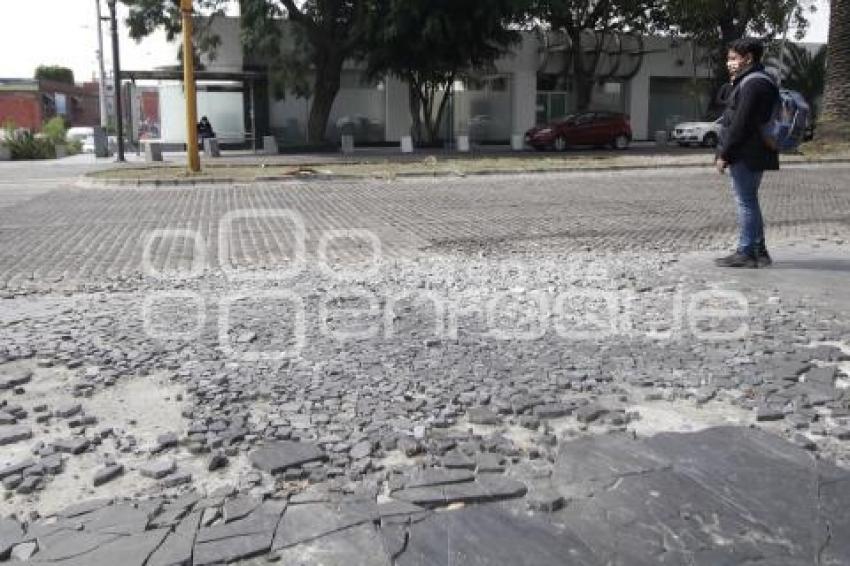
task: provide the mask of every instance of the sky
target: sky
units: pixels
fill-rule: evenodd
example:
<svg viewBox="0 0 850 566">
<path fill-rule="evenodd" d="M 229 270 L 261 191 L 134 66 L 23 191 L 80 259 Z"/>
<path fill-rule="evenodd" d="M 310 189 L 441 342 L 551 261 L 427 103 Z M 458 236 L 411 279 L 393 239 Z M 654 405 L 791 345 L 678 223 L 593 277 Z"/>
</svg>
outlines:
<svg viewBox="0 0 850 566">
<path fill-rule="evenodd" d="M 97 35 L 96 0 L 0 0 L 4 15 L 0 21 L 0 78 L 30 78 L 39 64 L 60 65 L 72 68 L 78 82 L 88 80 L 97 75 Z M 161 31 L 138 43 L 130 39 L 122 22 L 127 16 L 126 8 L 119 4 L 120 56 L 122 70 L 147 70 L 159 66 L 176 64 L 177 46 L 167 43 Z M 826 41 L 828 25 L 828 3 L 821 0 L 821 9 L 810 19 L 811 25 L 805 41 L 822 43 Z M 107 71 L 111 68 L 111 48 L 109 23 L 104 21 L 104 58 Z M 101 0 L 104 16 L 108 15 L 105 0 Z"/>
</svg>

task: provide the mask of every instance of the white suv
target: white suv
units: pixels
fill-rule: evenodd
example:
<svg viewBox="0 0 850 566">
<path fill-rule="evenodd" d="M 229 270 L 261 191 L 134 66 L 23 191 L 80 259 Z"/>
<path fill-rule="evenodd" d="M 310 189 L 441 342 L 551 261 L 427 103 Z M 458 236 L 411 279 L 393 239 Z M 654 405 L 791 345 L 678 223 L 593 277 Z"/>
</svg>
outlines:
<svg viewBox="0 0 850 566">
<path fill-rule="evenodd" d="M 697 144 L 706 147 L 714 147 L 718 144 L 721 127 L 719 119 L 713 122 L 686 122 L 678 124 L 674 128 L 670 139 L 682 146 L 688 146 L 693 144 Z"/>
</svg>

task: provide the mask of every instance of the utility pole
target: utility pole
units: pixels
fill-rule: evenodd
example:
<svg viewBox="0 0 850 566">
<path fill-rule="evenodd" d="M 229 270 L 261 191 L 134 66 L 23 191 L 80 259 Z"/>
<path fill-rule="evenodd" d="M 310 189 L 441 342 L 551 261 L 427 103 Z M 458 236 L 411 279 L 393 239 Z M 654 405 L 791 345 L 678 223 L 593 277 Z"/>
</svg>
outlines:
<svg viewBox="0 0 850 566">
<path fill-rule="evenodd" d="M 190 172 L 200 172 L 200 161 L 198 151 L 196 92 L 194 69 L 194 53 L 192 37 L 193 33 L 192 10 L 192 0 L 181 0 L 183 43 L 182 49 L 184 68 L 184 87 L 186 110 L 187 165 Z"/>
<path fill-rule="evenodd" d="M 98 56 L 99 72 L 100 76 L 99 85 L 100 125 L 105 129 L 108 124 L 108 115 L 106 99 L 105 71 L 104 66 L 102 28 L 102 17 L 100 0 L 95 0 L 97 15 L 97 25 L 98 45 L 97 58 Z"/>
<path fill-rule="evenodd" d="M 124 150 L 123 127 L 123 115 L 121 99 L 121 89 L 120 66 L 119 45 L 117 19 L 116 14 L 116 4 L 117 0 L 107 0 L 110 12 L 112 42 L 114 83 L 115 99 L 115 105 L 117 124 L 117 145 L 118 147 L 117 162 L 125 162 Z"/>
</svg>

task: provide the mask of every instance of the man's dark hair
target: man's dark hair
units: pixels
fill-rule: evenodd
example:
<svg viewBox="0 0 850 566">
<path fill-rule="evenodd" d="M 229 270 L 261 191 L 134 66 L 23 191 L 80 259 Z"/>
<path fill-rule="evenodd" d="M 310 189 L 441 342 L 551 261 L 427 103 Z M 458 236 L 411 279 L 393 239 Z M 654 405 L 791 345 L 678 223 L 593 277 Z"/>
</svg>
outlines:
<svg viewBox="0 0 850 566">
<path fill-rule="evenodd" d="M 753 38 L 742 38 L 731 42 L 728 49 L 742 56 L 750 54 L 753 56 L 753 63 L 760 63 L 764 53 L 764 44 L 760 40 Z"/>
</svg>

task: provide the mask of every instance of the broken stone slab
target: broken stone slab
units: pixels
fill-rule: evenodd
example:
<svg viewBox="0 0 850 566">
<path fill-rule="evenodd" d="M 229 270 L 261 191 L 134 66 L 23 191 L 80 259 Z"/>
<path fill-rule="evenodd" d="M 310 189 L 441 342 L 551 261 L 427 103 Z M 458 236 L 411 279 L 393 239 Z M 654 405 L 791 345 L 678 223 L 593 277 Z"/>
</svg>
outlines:
<svg viewBox="0 0 850 566">
<path fill-rule="evenodd" d="M 534 416 L 543 419 L 555 419 L 568 416 L 573 413 L 574 408 L 572 405 L 561 403 L 551 403 L 535 406 L 533 412 Z"/>
<path fill-rule="evenodd" d="M 557 528 L 541 520 L 520 514 L 513 514 L 494 505 L 481 505 L 433 515 L 409 527 L 407 545 L 393 563 L 397 566 L 448 566 L 473 563 L 483 565 L 507 565 L 562 566 L 599 566 L 603 564 L 579 537 L 569 531 Z"/>
<path fill-rule="evenodd" d="M 478 407 L 467 410 L 467 419 L 469 423 L 479 425 L 498 425 L 502 423 L 502 418 L 490 409 L 485 407 Z"/>
<path fill-rule="evenodd" d="M 302 564 L 317 563 L 316 559 L 318 556 L 322 566 L 349 566 L 355 563 L 359 566 L 392 566 L 390 556 L 385 552 L 381 535 L 374 525 L 368 523 L 356 525 L 329 533 L 317 539 L 312 539 L 290 546 L 275 550 L 275 558 L 279 559 L 282 564 Z"/>
<path fill-rule="evenodd" d="M 625 564 L 647 566 L 657 564 L 658 553 L 668 553 L 673 563 L 685 563 L 695 556 L 694 564 L 740 564 L 758 560 L 773 564 L 806 564 L 834 539 L 826 525 L 843 519 L 824 511 L 823 487 L 841 481 L 850 482 L 850 473 L 817 460 L 781 438 L 761 430 L 747 427 L 721 427 L 690 434 L 662 433 L 643 440 L 629 440 L 627 435 L 604 435 L 562 444 L 552 484 L 561 492 L 571 489 L 576 481 L 599 483 L 591 498 L 582 496 L 558 514 L 558 523 L 582 536 L 604 562 L 615 556 Z M 640 535 L 654 528 L 672 529 L 677 535 L 677 545 L 667 547 L 662 539 Z M 701 525 L 710 516 L 719 528 L 708 535 Z M 829 494 L 837 499 L 835 509 L 839 509 L 850 494 Z M 652 519 L 647 520 L 647 494 L 651 494 Z M 847 554 L 831 563 L 847 563 Z M 843 552 L 840 544 L 834 545 L 835 553 Z M 780 539 L 770 537 L 782 532 Z M 753 536 L 760 542 L 753 546 Z"/>
<path fill-rule="evenodd" d="M 91 551 L 60 562 L 64 566 L 114 566 L 118 564 L 122 566 L 145 566 L 149 558 L 160 545 L 168 534 L 168 529 L 156 529 L 132 535 L 119 537 L 100 545 Z M 40 552 L 35 558 L 39 561 Z"/>
<path fill-rule="evenodd" d="M 113 503 L 113 499 L 109 498 L 101 498 L 95 499 L 86 500 L 63 509 L 56 514 L 58 518 L 68 519 L 81 516 L 96 511 Z"/>
<path fill-rule="evenodd" d="M 273 549 L 277 550 L 320 538 L 332 533 L 360 524 L 374 521 L 377 517 L 370 511 L 365 512 L 358 508 L 345 505 L 337 505 L 326 503 L 312 503 L 308 504 L 291 505 L 286 509 L 272 545 Z"/>
<path fill-rule="evenodd" d="M 489 453 L 484 453 L 476 455 L 476 473 L 499 473 L 504 472 L 505 468 L 504 462 L 505 458 L 499 454 Z"/>
<path fill-rule="evenodd" d="M 158 436 L 157 438 L 156 445 L 153 450 L 155 452 L 160 452 L 179 445 L 179 437 L 174 433 L 166 433 Z"/>
<path fill-rule="evenodd" d="M 23 481 L 23 475 L 11 475 L 6 477 L 2 480 L 2 484 L 3 488 L 9 491 L 14 491 Z"/>
<path fill-rule="evenodd" d="M 12 548 L 23 540 L 24 531 L 21 525 L 16 519 L 10 518 L 0 518 L 0 560 L 6 560 L 9 556 Z"/>
<path fill-rule="evenodd" d="M 486 474 L 473 482 L 450 484 L 440 486 L 407 488 L 392 493 L 392 497 L 428 508 L 440 507 L 454 503 L 483 503 L 521 497 L 526 493 L 527 489 L 524 484 L 512 479 L 492 474 Z"/>
<path fill-rule="evenodd" d="M 273 532 L 264 532 L 256 534 L 248 534 L 221 540 L 217 540 L 195 544 L 193 552 L 193 566 L 204 566 L 216 564 L 225 564 L 258 556 L 268 553 L 271 547 Z"/>
<path fill-rule="evenodd" d="M 15 463 L 9 464 L 2 468 L 0 468 L 0 479 L 3 479 L 9 476 L 20 474 L 26 469 L 31 467 L 36 464 L 35 460 L 31 458 Z"/>
<path fill-rule="evenodd" d="M 267 500 L 247 516 L 229 523 L 221 523 L 208 527 L 199 529 L 195 543 L 202 543 L 274 531 L 277 527 L 281 517 L 287 507 L 286 502 L 278 500 Z"/>
<path fill-rule="evenodd" d="M 161 458 L 151 462 L 147 462 L 140 467 L 140 474 L 144 477 L 155 479 L 160 479 L 172 473 L 176 470 L 176 462 L 171 458 Z"/>
<path fill-rule="evenodd" d="M 319 448 L 312 444 L 288 441 L 279 441 L 256 450 L 250 454 L 249 458 L 253 466 L 260 470 L 271 474 L 275 474 L 285 471 L 290 468 L 297 467 L 307 463 L 326 460 L 326 454 Z"/>
<path fill-rule="evenodd" d="M 229 461 L 228 457 L 221 451 L 217 451 L 211 455 L 209 460 L 207 466 L 208 471 L 214 471 L 225 467 L 228 465 Z"/>
<path fill-rule="evenodd" d="M 17 545 L 12 549 L 9 557 L 13 562 L 16 561 L 24 562 L 29 560 L 34 555 L 38 548 L 36 543 L 32 542 L 24 542 Z M 2 559 L 2 555 L 0 555 L 0 559 Z"/>
<path fill-rule="evenodd" d="M 618 433 L 605 435 L 601 438 L 593 437 L 584 437 L 561 444 L 552 474 L 553 484 L 557 487 L 563 486 L 573 489 L 583 489 L 610 485 L 623 475 L 640 474 L 671 467 L 672 463 L 651 450 L 647 450 L 643 443 L 635 441 L 630 435 Z"/>
<path fill-rule="evenodd" d="M 373 445 L 371 441 L 366 440 L 357 443 L 353 446 L 349 452 L 349 456 L 354 460 L 359 460 L 371 456 L 373 449 Z"/>
<path fill-rule="evenodd" d="M 378 516 L 382 519 L 390 517 L 406 516 L 407 517 L 429 512 L 427 509 L 404 501 L 388 501 L 377 505 L 377 510 Z"/>
<path fill-rule="evenodd" d="M 36 556 L 36 561 L 40 563 L 65 562 L 82 556 L 95 550 L 101 546 L 122 537 L 118 534 L 101 532 L 94 532 L 63 529 L 37 538 L 39 551 Z M 84 560 L 75 564 L 87 564 Z"/>
<path fill-rule="evenodd" d="M 526 500 L 529 510 L 551 513 L 563 508 L 565 500 L 562 494 L 551 488 L 546 488 L 542 489 L 535 489 L 530 492 L 526 498 Z"/>
<path fill-rule="evenodd" d="M 777 421 L 785 418 L 785 412 L 783 408 L 769 405 L 761 404 L 756 409 L 756 421 L 761 422 Z"/>
<path fill-rule="evenodd" d="M 31 477 L 33 476 L 24 478 L 22 482 L 16 487 L 16 492 L 20 494 L 30 494 L 39 489 L 43 488 L 43 480 L 39 477 Z"/>
<path fill-rule="evenodd" d="M 163 505 L 162 510 L 153 519 L 149 525 L 154 528 L 163 527 L 171 527 L 180 523 L 187 514 L 196 507 L 201 500 L 201 496 L 196 492 L 192 491 L 182 495 L 176 499 Z"/>
<path fill-rule="evenodd" d="M 93 485 L 97 487 L 106 483 L 124 474 L 124 466 L 121 464 L 111 464 L 103 467 L 96 471 L 93 480 Z"/>
<path fill-rule="evenodd" d="M 600 417 L 608 412 L 608 410 L 600 405 L 593 404 L 589 404 L 578 408 L 575 412 L 576 419 L 581 423 L 589 424 L 595 421 Z"/>
<path fill-rule="evenodd" d="M 253 497 L 248 495 L 242 495 L 228 500 L 224 503 L 223 510 L 224 523 L 228 523 L 246 516 L 256 509 L 260 505 L 260 501 Z"/>
<path fill-rule="evenodd" d="M 442 465 L 447 469 L 460 469 L 475 470 L 476 464 L 474 460 L 459 450 L 453 450 L 442 456 L 441 461 Z"/>
<path fill-rule="evenodd" d="M 192 474 L 187 471 L 177 471 L 162 478 L 161 485 L 165 488 L 171 488 L 190 483 L 192 482 Z"/>
<path fill-rule="evenodd" d="M 204 529 L 198 530 L 193 553 L 193 564 L 198 566 L 231 562 L 264 554 L 270 550 L 275 532 L 286 508 L 286 502 L 273 500 L 266 502 L 245 518 Z"/>
<path fill-rule="evenodd" d="M 5 390 L 24 385 L 30 382 L 33 375 L 33 372 L 29 370 L 14 370 L 0 374 L 0 390 Z"/>
<path fill-rule="evenodd" d="M 408 540 L 408 524 L 382 524 L 379 531 L 385 553 L 394 564 L 396 560 L 406 548 Z"/>
<path fill-rule="evenodd" d="M 20 425 L 0 425 L 0 446 L 11 444 L 32 438 L 32 429 L 26 426 Z"/>
<path fill-rule="evenodd" d="M 71 403 L 69 404 L 65 404 L 58 407 L 53 412 L 54 416 L 62 418 L 66 418 L 74 416 L 81 412 L 82 408 L 82 405 L 78 403 Z"/>
<path fill-rule="evenodd" d="M 193 512 L 181 521 L 173 532 L 166 539 L 163 543 L 151 556 L 146 566 L 183 566 L 191 564 L 194 542 L 200 519 L 200 512 Z"/>
<path fill-rule="evenodd" d="M 805 383 L 815 383 L 827 386 L 833 387 L 838 374 L 838 368 L 834 366 L 824 366 L 822 367 L 816 367 L 807 371 L 805 375 Z"/>
<path fill-rule="evenodd" d="M 154 500 L 134 504 L 123 502 L 101 508 L 77 519 L 84 525 L 86 532 L 101 532 L 110 534 L 129 535 L 145 531 L 152 517 L 161 509 L 162 505 L 160 501 Z"/>
<path fill-rule="evenodd" d="M 473 481 L 475 477 L 474 473 L 468 470 L 447 470 L 432 468 L 428 468 L 423 470 L 417 470 L 407 475 L 401 479 L 404 489 L 434 486 Z"/>
<path fill-rule="evenodd" d="M 60 453 L 64 453 L 76 455 L 83 453 L 90 447 L 91 443 L 88 439 L 80 437 L 72 438 L 58 439 L 52 442 L 54 449 Z"/>
</svg>

